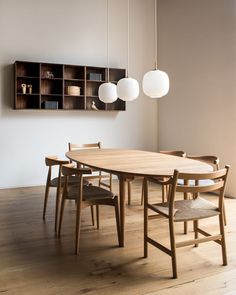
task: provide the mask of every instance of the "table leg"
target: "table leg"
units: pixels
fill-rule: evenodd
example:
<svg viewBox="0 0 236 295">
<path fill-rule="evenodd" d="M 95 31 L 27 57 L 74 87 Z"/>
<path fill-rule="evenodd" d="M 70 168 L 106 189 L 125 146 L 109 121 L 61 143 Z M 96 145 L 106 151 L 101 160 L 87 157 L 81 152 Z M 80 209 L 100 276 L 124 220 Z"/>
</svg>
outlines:
<svg viewBox="0 0 236 295">
<path fill-rule="evenodd" d="M 188 223 L 186 222 L 184 222 L 184 234 L 187 234 L 188 232 Z M 184 193 L 184 200 L 188 200 L 188 193 Z M 189 184 L 188 180 L 184 180 L 184 185 L 189 185 Z"/>
<path fill-rule="evenodd" d="M 124 242 L 125 236 L 124 238 L 125 222 L 125 178 L 122 176 L 120 176 L 119 179 L 119 188 L 120 206 L 120 232 L 121 230 L 120 237 L 120 247 L 124 247 Z"/>
</svg>

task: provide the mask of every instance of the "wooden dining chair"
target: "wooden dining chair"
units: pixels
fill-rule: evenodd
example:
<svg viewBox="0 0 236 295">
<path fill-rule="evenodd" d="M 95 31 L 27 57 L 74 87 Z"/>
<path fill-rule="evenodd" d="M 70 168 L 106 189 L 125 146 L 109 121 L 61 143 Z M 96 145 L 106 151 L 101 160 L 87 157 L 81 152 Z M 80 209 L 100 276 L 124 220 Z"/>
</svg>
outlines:
<svg viewBox="0 0 236 295">
<path fill-rule="evenodd" d="M 67 160 L 62 160 L 57 158 L 59 157 L 55 156 L 48 156 L 46 157 L 45 158 L 45 163 L 48 168 L 47 179 L 45 189 L 44 203 L 43 210 L 43 220 L 45 220 L 47 205 L 50 188 L 56 188 L 56 192 L 55 213 L 55 223 L 54 227 L 56 233 L 57 230 L 59 204 L 60 200 L 61 189 L 63 186 L 65 179 L 61 174 L 62 166 L 64 164 L 66 164 L 70 162 Z M 67 181 L 71 184 L 76 184 L 78 181 L 78 177 L 72 176 Z M 52 171 L 53 167 L 58 168 L 57 177 L 52 178 Z M 88 186 L 88 181 L 84 180 L 84 184 Z M 94 223 L 94 216 L 92 216 L 93 225 Z"/>
<path fill-rule="evenodd" d="M 219 170 L 220 168 L 220 162 L 219 157 L 218 157 L 214 155 L 187 155 L 187 159 L 188 158 L 200 161 L 208 164 L 212 166 L 213 167 L 213 171 Z M 227 220 L 225 206 L 225 202 L 223 203 L 224 219 L 224 224 L 227 225 Z M 207 180 L 202 180 L 201 179 L 200 184 L 204 184 L 206 185 L 212 183 L 213 183 L 213 181 L 208 179 L 209 180 L 205 179 Z M 216 192 L 211 192 L 214 193 Z"/>
<path fill-rule="evenodd" d="M 91 168 L 93 169 L 91 169 L 93 173 L 98 173 L 98 175 L 92 175 L 84 177 L 87 181 L 92 181 L 90 180 L 98 179 L 98 186 L 101 187 L 101 186 L 107 188 L 111 191 L 112 191 L 112 174 L 103 174 L 102 171 L 95 169 Z M 101 142 L 84 144 L 73 143 L 69 142 L 68 145 L 69 151 L 77 150 L 90 149 L 101 149 Z M 96 206 L 96 215 L 97 229 L 99 229 L 99 206 Z M 109 178 L 109 182 L 108 184 L 101 180 Z M 79 168 L 84 167 L 83 165 L 79 165 L 77 162 L 77 167 Z M 91 211 L 93 212 L 93 207 L 91 207 Z M 94 213 L 91 214 L 94 215 Z"/>
<path fill-rule="evenodd" d="M 112 174 L 102 174 L 102 171 L 95 169 L 91 169 L 93 173 L 94 172 L 98 172 L 98 175 L 94 175 L 86 177 L 87 181 L 88 180 L 98 179 L 98 185 L 99 187 L 102 186 L 109 189 L 111 192 L 112 190 Z M 84 144 L 70 143 L 70 142 L 68 143 L 69 151 L 75 150 L 92 149 L 101 149 L 101 144 L 100 142 L 94 143 Z M 109 179 L 109 183 L 107 184 L 101 180 L 106 178 L 107 180 L 107 178 Z"/>
<path fill-rule="evenodd" d="M 199 243 L 214 241 L 221 246 L 222 253 L 223 265 L 227 265 L 227 261 L 223 214 L 224 216 L 223 208 L 225 188 L 229 167 L 228 165 L 224 169 L 207 173 L 180 173 L 175 170 L 173 176 L 166 181 L 159 180 L 160 184 L 165 184 L 170 186 L 168 202 L 162 203 L 151 203 L 148 196 L 148 182 L 153 180 L 145 178 L 144 183 L 145 198 L 144 199 L 144 257 L 148 257 L 148 243 L 151 244 L 160 250 L 171 256 L 172 264 L 173 277 L 177 278 L 176 248 L 193 245 L 197 247 Z M 148 234 L 148 210 L 151 210 L 168 220 L 169 225 L 170 243 L 170 248 L 168 248 L 162 244 L 152 239 Z M 194 227 L 194 239 L 178 242 L 175 241 L 175 222 L 186 222 L 188 221 L 193 221 Z M 212 217 L 217 215 L 219 219 L 219 234 L 213 235 L 210 234 L 199 227 L 199 220 Z M 217 205 L 207 200 L 200 194 L 209 192 L 219 190 L 220 192 Z M 193 199 L 183 200 L 176 200 L 176 192 L 184 193 L 193 195 Z M 213 181 L 213 183 L 208 185 L 201 185 L 199 180 L 204 180 L 209 179 Z M 185 184 L 178 184 L 178 179 L 183 179 Z M 203 235 L 204 237 L 199 238 L 199 234 Z M 194 183 L 189 185 L 190 180 Z"/>
<path fill-rule="evenodd" d="M 163 150 L 159 153 L 175 156 L 180 157 L 186 157 L 186 153 L 184 151 L 180 150 L 172 150 L 166 151 L 168 150 Z M 168 185 L 163 184 L 161 185 L 162 193 L 162 202 L 165 202 L 168 194 Z M 141 205 L 143 205 L 144 195 L 144 188 L 142 184 L 142 192 L 141 201 Z M 155 177 L 153 177 L 152 180 L 153 183 L 155 183 Z M 159 183 L 159 179 L 161 178 L 158 178 L 157 183 Z M 163 177 L 162 180 L 164 180 Z"/>
<path fill-rule="evenodd" d="M 61 205 L 59 224 L 58 236 L 60 239 L 61 232 L 61 228 L 65 203 L 66 200 L 76 200 L 76 227 L 75 250 L 75 254 L 77 254 L 79 250 L 79 245 L 81 222 L 81 210 L 86 207 L 96 205 L 104 205 L 113 206 L 115 209 L 116 222 L 118 241 L 120 246 L 120 226 L 119 215 L 118 200 L 117 196 L 113 195 L 112 192 L 102 188 L 98 186 L 90 185 L 89 186 L 83 185 L 83 175 L 91 174 L 92 170 L 88 168 L 73 168 L 74 164 L 62 165 L 62 174 L 64 175 L 65 179 L 63 190 Z M 77 185 L 70 185 L 68 181 L 69 177 L 74 175 L 78 176 L 78 181 Z"/>
</svg>

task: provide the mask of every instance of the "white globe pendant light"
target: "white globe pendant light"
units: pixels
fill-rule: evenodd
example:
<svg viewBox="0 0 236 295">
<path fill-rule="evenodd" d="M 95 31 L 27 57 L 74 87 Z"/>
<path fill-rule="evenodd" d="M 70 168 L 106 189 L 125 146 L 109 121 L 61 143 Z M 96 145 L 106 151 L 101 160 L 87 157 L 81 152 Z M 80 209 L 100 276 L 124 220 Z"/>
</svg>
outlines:
<svg viewBox="0 0 236 295">
<path fill-rule="evenodd" d="M 155 70 L 148 71 L 143 77 L 142 86 L 144 94 L 152 98 L 160 98 L 166 95 L 169 91 L 169 79 L 168 75 L 164 71 L 158 70 L 157 65 L 157 0 L 153 0 L 155 1 L 154 16 L 155 14 L 154 27 L 155 58 Z"/>
<path fill-rule="evenodd" d="M 107 0 L 107 81 L 109 82 L 104 83 L 99 86 L 98 93 L 99 98 L 102 102 L 107 103 L 112 103 L 116 101 L 118 97 L 117 94 L 117 86 L 109 81 L 109 0 Z"/>
<path fill-rule="evenodd" d="M 157 70 L 152 70 L 148 72 L 144 75 L 142 83 L 143 91 L 146 95 L 152 98 L 159 98 L 164 96 L 168 93 L 169 89 L 169 78 L 167 74 L 163 71 L 156 69 Z"/>
<path fill-rule="evenodd" d="M 128 5 L 127 14 L 127 70 L 126 77 L 118 81 L 117 86 L 117 94 L 120 99 L 124 101 L 132 101 L 136 99 L 139 95 L 139 85 L 138 81 L 133 78 L 129 77 L 129 0 L 127 0 L 127 7 Z"/>
<path fill-rule="evenodd" d="M 99 99 L 103 102 L 106 103 L 112 103 L 116 101 L 117 99 L 117 86 L 114 84 L 110 82 L 105 83 L 101 84 L 98 90 Z"/>
<path fill-rule="evenodd" d="M 120 99 L 124 101 L 132 101 L 136 99 L 139 95 L 139 85 L 137 81 L 137 80 L 134 79 L 129 77 L 127 77 L 118 81 L 117 88 L 117 94 Z"/>
</svg>

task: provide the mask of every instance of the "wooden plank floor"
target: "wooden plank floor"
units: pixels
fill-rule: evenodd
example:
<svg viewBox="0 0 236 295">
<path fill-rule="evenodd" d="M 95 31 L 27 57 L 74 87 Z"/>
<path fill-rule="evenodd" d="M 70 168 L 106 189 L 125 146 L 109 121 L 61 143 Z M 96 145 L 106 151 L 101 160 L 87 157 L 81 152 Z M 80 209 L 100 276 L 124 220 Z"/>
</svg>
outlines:
<svg viewBox="0 0 236 295">
<path fill-rule="evenodd" d="M 236 294 L 236 266 L 236 200 L 226 198 L 226 205 L 228 221 L 226 233 L 229 266 L 222 267 L 221 252 L 220 246 L 212 242 L 201 244 L 198 248 L 188 247 L 177 250 L 179 279 L 171 279 L 171 264 L 170 257 L 149 245 L 149 255 L 147 259 L 142 258 L 143 254 L 143 211 L 140 205 L 140 182 L 136 181 L 133 186 L 132 206 L 127 206 L 126 215 L 126 248 L 117 248 L 117 241 L 113 208 L 101 208 L 101 229 L 97 230 L 91 226 L 90 210 L 85 209 L 83 213 L 80 253 L 77 257 L 73 253 L 74 248 L 75 214 L 74 202 L 70 202 L 66 204 L 61 241 L 55 238 L 53 229 L 54 207 L 55 192 L 51 190 L 46 222 L 42 221 L 42 209 L 44 193 L 44 187 L 37 187 L 0 190 L 0 294 L 31 294 L 35 295 L 40 294 L 130 294 L 166 295 L 173 294 L 177 295 L 184 294 Z M 150 228 L 153 236 L 168 245 L 168 230 L 166 221 L 160 220 L 150 220 Z M 213 218 L 200 223 L 212 233 L 217 233 L 217 219 Z M 151 188 L 151 198 L 160 198 L 160 190 L 156 186 Z M 178 225 L 176 230 L 178 234 L 177 239 L 182 240 L 187 237 L 182 234 L 184 226 Z M 216 201 L 216 195 L 207 197 Z M 117 183 L 114 181 L 114 189 L 117 190 Z"/>
</svg>

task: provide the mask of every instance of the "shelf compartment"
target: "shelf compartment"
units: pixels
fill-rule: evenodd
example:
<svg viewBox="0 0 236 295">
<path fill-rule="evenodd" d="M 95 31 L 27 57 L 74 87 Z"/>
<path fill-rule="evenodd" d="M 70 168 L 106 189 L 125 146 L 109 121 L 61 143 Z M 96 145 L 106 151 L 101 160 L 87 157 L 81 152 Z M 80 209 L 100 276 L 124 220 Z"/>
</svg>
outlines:
<svg viewBox="0 0 236 295">
<path fill-rule="evenodd" d="M 110 68 L 109 71 L 109 81 L 115 82 L 119 82 L 118 81 L 126 76 L 126 70 L 124 69 L 118 69 Z M 106 76 L 107 78 L 105 79 L 108 79 L 108 70 L 106 70 Z"/>
<path fill-rule="evenodd" d="M 39 77 L 40 67 L 39 63 L 26 62 L 22 61 L 16 61 L 15 66 L 16 76 L 19 77 L 31 77 L 29 78 L 35 77 Z"/>
<path fill-rule="evenodd" d="M 92 110 L 97 111 L 92 108 L 93 102 L 98 110 L 105 110 L 106 108 L 106 104 L 99 100 L 100 99 L 96 96 L 87 96 L 86 99 L 86 110 Z"/>
<path fill-rule="evenodd" d="M 72 80 L 65 80 L 64 83 L 64 94 L 67 95 L 68 95 L 67 88 L 69 86 L 76 86 L 80 87 L 80 95 L 84 95 L 84 81 Z"/>
<path fill-rule="evenodd" d="M 86 96 L 98 96 L 98 91 L 99 87 L 103 82 L 100 81 L 99 83 L 94 83 L 90 81 L 87 81 L 86 84 Z"/>
<path fill-rule="evenodd" d="M 40 105 L 40 95 L 34 94 L 29 95 L 25 94 L 17 94 L 16 96 L 15 105 L 15 109 L 39 109 Z"/>
<path fill-rule="evenodd" d="M 126 106 L 125 102 L 118 98 L 115 102 L 106 104 L 106 110 L 119 110 L 124 111 L 126 110 Z"/>
<path fill-rule="evenodd" d="M 64 68 L 64 79 L 67 80 L 84 80 L 85 76 L 85 67 L 83 66 L 67 65 L 65 65 Z"/>
<path fill-rule="evenodd" d="M 41 94 L 44 95 L 49 95 L 51 94 L 60 95 L 58 94 L 62 95 L 63 89 L 63 81 L 61 80 L 54 80 L 48 79 L 45 79 L 41 80 Z"/>
<path fill-rule="evenodd" d="M 106 80 L 106 69 L 104 68 L 90 67 L 86 67 L 86 77 L 87 81 L 96 81 L 101 82 Z M 93 78 L 90 77 L 94 75 L 92 74 L 99 75 L 100 75 L 100 78 L 93 79 L 95 78 L 91 77 Z"/>
<path fill-rule="evenodd" d="M 44 102 L 49 101 L 54 101 L 58 102 L 58 109 L 62 109 L 63 107 L 63 97 L 60 95 L 41 95 L 41 103 L 40 107 L 41 109 L 45 109 L 44 106 Z M 55 109 L 57 109 L 56 107 Z"/>
<path fill-rule="evenodd" d="M 67 110 L 71 110 L 75 109 L 80 110 L 84 110 L 85 108 L 85 100 L 84 96 L 72 96 L 66 95 L 64 98 L 64 104 L 63 109 Z"/>
<path fill-rule="evenodd" d="M 41 78 L 47 78 L 52 79 L 61 78 L 62 80 L 63 76 L 63 65 L 59 64 L 48 64 L 44 63 L 42 64 L 41 65 Z"/>
<path fill-rule="evenodd" d="M 17 77 L 16 85 L 16 89 L 17 93 L 22 94 L 23 94 L 22 88 L 21 85 L 24 84 L 28 85 L 32 85 L 32 93 L 39 93 L 39 79 L 34 79 L 26 77 Z M 29 89 L 27 86 L 26 93 L 29 93 Z"/>
</svg>

